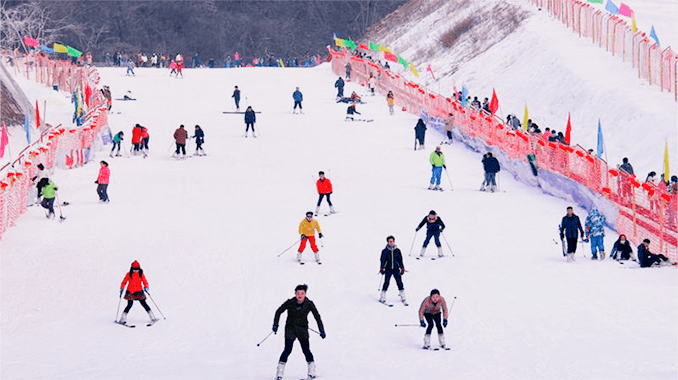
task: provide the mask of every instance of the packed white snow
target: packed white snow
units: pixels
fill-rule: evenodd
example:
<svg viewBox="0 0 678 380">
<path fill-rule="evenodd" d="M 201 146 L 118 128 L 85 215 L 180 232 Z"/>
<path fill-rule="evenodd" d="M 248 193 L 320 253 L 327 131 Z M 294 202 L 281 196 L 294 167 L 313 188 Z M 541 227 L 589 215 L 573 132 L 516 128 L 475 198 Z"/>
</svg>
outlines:
<svg viewBox="0 0 678 380">
<path fill-rule="evenodd" d="M 150 156 L 110 158 L 103 150 L 86 167 L 53 173 L 60 199 L 71 203 L 57 211 L 66 221 L 48 220 L 40 207 L 31 207 L 0 240 L 1 326 L 0 379 L 118 379 L 130 376 L 145 379 L 273 379 L 283 344 L 282 332 L 257 345 L 271 330 L 275 309 L 293 295 L 296 284 L 309 284 L 308 297 L 316 303 L 328 334 L 324 341 L 311 332 L 311 346 L 321 379 L 675 379 L 678 372 L 676 268 L 628 269 L 614 261 L 591 262 L 588 244 L 579 248 L 576 263 L 565 263 L 556 231 L 568 203 L 521 184 L 502 171 L 499 193 L 478 192 L 482 179 L 481 156 L 458 143 L 443 145 L 449 177 L 443 174 L 443 192 L 427 191 L 430 175 L 429 155 L 443 137 L 432 129 L 427 132 L 425 150 L 413 151 L 416 116 L 399 112 L 390 117 L 384 97 L 367 97 L 357 110 L 373 122 L 344 122 L 346 104 L 335 102 L 334 76 L 327 65 L 312 69 L 223 69 L 185 70 L 185 79 L 174 79 L 161 69 L 136 69 L 137 77 L 124 77 L 124 69 L 101 69 L 102 83 L 110 85 L 115 99 L 131 90 L 137 101 L 114 101 L 109 121 L 112 132 L 125 131 L 125 152 L 129 151 L 132 126 L 138 122 L 150 131 Z M 295 262 L 298 223 L 317 201 L 315 182 L 318 170 L 324 170 L 335 186 L 332 198 L 338 214 L 317 217 L 322 229 L 321 266 L 314 263 L 308 247 L 303 267 Z M 155 314 L 167 318 L 146 328 L 147 314 L 136 302 L 127 321 L 138 326 L 132 330 L 113 323 L 122 279 L 133 261 L 138 259 L 149 281 Z M 394 324 L 418 324 L 418 305 L 436 287 L 452 308 L 446 334 L 449 351 L 422 351 L 424 329 Z M 405 256 L 405 287 L 410 306 L 401 305 L 394 282 L 387 293 L 392 309 L 378 303 L 379 255 L 391 233 Z M 182 123 L 191 133 L 196 123 L 205 130 L 207 156 L 174 160 L 172 132 Z M 437 251 L 432 241 L 423 260 L 415 260 L 425 233 L 414 228 L 432 208 L 446 224 L 442 244 L 447 257 L 433 261 Z M 242 91 L 242 103 L 257 110 L 256 138 L 244 138 L 243 114 L 222 114 L 233 109 L 232 90 L 237 84 Z M 110 204 L 98 204 L 95 183 L 100 159 L 111 163 Z M 306 366 L 297 342 L 284 374 L 287 380 L 306 377 Z M 304 115 L 292 115 L 292 93 L 298 85 L 304 96 Z M 617 236 L 608 229 L 605 241 L 608 252 Z M 574 207 L 583 221 L 587 211 Z M 346 91 L 365 89 L 349 84 Z"/>
</svg>

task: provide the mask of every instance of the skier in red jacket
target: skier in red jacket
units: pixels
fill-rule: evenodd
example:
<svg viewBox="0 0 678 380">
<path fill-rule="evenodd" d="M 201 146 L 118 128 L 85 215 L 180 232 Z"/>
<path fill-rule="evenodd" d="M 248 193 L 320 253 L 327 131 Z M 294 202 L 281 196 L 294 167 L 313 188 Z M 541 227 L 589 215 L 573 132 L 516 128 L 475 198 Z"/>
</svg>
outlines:
<svg viewBox="0 0 678 380">
<path fill-rule="evenodd" d="M 128 284 L 126 293 L 124 298 L 128 301 L 128 303 L 122 314 L 118 323 L 125 324 L 129 310 L 132 308 L 134 300 L 138 300 L 147 312 L 152 322 L 157 320 L 152 311 L 145 301 L 149 286 L 147 281 L 138 261 L 134 261 L 131 265 L 130 269 L 123 280 L 120 287 L 120 294 L 121 298 L 125 289 L 125 285 Z"/>
<path fill-rule="evenodd" d="M 109 199 L 107 193 L 107 189 L 109 182 L 110 174 L 110 170 L 106 161 L 101 161 L 100 164 L 101 165 L 97 180 L 94 183 L 98 184 L 97 191 L 101 203 L 108 203 Z"/>
<path fill-rule="evenodd" d="M 143 127 L 138 124 L 137 123 L 133 129 L 132 136 L 132 142 L 134 149 L 134 155 L 137 155 L 140 150 L 141 150 L 142 146 L 142 141 Z"/>
<path fill-rule="evenodd" d="M 325 177 L 325 173 L 321 170 L 319 173 L 319 178 L 316 183 L 318 194 L 319 192 L 319 197 L 316 208 L 315 212 L 315 216 L 317 216 L 319 211 L 320 207 L 322 201 L 325 196 L 327 197 L 327 202 L 330 207 L 330 213 L 332 214 L 336 212 L 334 208 L 330 199 L 330 195 L 333 193 L 332 185 L 331 181 Z"/>
</svg>

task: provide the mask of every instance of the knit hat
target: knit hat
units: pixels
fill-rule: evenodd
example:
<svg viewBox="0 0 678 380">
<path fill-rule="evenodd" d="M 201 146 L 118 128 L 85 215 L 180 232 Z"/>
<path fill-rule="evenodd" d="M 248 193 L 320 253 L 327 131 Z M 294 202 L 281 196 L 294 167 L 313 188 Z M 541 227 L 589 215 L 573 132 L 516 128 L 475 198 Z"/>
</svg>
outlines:
<svg viewBox="0 0 678 380">
<path fill-rule="evenodd" d="M 441 295 L 440 294 L 440 293 L 438 289 L 433 289 L 430 293 L 431 297 L 432 296 L 435 294 Z"/>
<path fill-rule="evenodd" d="M 429 213 L 429 215 L 437 215 L 435 211 L 433 210 L 432 209 Z"/>
<path fill-rule="evenodd" d="M 140 268 L 140 263 L 139 265 L 138 261 L 135 260 L 131 265 L 132 268 Z"/>
</svg>

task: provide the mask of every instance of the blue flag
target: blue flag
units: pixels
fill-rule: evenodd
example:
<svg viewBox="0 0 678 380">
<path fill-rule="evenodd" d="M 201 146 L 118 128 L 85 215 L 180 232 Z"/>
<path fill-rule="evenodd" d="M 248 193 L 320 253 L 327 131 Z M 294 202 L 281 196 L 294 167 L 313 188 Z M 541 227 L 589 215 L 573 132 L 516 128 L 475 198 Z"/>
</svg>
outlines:
<svg viewBox="0 0 678 380">
<path fill-rule="evenodd" d="M 604 151 L 604 146 L 602 130 L 600 120 L 599 118 L 598 126 L 597 147 L 597 157 L 601 159 Z"/>
<path fill-rule="evenodd" d="M 31 142 L 30 135 L 30 118 L 28 113 L 26 113 L 25 116 L 24 124 L 24 128 L 26 133 L 26 136 L 29 146 Z"/>
<path fill-rule="evenodd" d="M 461 99 L 462 97 L 461 101 L 462 107 L 466 108 L 467 99 L 468 95 L 468 91 L 464 84 L 463 86 L 462 84 Z"/>
<path fill-rule="evenodd" d="M 650 37 L 654 39 L 656 43 L 657 46 L 660 47 L 660 43 L 657 36 L 653 25 L 652 25 L 650 33 Z"/>
<path fill-rule="evenodd" d="M 610 12 L 611 14 L 615 14 L 615 15 L 619 13 L 619 10 L 617 6 L 610 0 L 608 0 L 606 6 L 605 5 L 606 10 Z"/>
</svg>

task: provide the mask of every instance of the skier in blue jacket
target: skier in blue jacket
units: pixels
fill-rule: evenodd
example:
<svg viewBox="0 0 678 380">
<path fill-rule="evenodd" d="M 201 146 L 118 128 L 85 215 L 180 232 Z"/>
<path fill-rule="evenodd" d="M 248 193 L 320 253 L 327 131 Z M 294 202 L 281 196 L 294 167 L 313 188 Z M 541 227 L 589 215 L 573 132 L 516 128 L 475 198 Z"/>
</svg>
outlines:
<svg viewBox="0 0 678 380">
<path fill-rule="evenodd" d="M 299 108 L 299 112 L 303 114 L 302 107 L 303 94 L 299 91 L 299 87 L 296 87 L 296 91 L 293 94 L 294 104 L 293 113 L 297 113 L 296 112 L 297 105 Z"/>
</svg>

